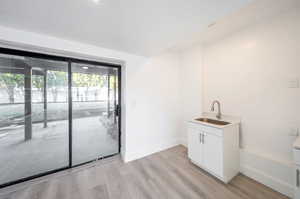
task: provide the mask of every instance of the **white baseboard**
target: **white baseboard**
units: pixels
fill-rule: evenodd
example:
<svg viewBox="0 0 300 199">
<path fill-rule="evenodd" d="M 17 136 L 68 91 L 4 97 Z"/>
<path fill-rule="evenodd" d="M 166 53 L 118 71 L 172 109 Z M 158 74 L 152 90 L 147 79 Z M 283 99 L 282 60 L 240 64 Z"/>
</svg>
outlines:
<svg viewBox="0 0 300 199">
<path fill-rule="evenodd" d="M 168 149 L 175 146 L 180 145 L 180 141 L 177 140 L 179 139 L 177 139 L 170 142 L 161 144 L 156 146 L 151 146 L 151 148 L 145 148 L 144 150 L 140 150 L 131 152 L 126 151 L 125 154 L 125 158 L 124 156 L 123 160 L 125 163 L 139 159 L 155 153 Z"/>
<path fill-rule="evenodd" d="M 283 194 L 287 196 L 292 198 L 294 193 L 293 186 L 293 167 L 291 163 L 288 163 L 270 159 L 270 158 L 252 152 L 241 150 L 240 157 L 241 155 L 240 171 L 245 175 Z"/>
<path fill-rule="evenodd" d="M 187 147 L 188 143 L 187 144 L 187 139 L 185 138 L 181 138 L 180 140 L 179 138 L 179 143 L 184 146 Z"/>
</svg>

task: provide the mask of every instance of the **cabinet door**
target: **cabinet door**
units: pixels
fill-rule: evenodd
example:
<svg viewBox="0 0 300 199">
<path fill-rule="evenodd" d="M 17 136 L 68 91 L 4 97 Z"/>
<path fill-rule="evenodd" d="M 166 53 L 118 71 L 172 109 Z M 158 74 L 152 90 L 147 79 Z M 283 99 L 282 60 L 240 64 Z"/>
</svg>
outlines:
<svg viewBox="0 0 300 199">
<path fill-rule="evenodd" d="M 212 134 L 206 133 L 204 133 L 204 138 L 203 143 L 204 141 L 203 147 L 204 145 L 204 150 L 203 154 L 204 160 L 203 162 L 205 167 L 209 170 L 215 174 L 220 176 L 221 178 L 223 175 L 223 155 L 222 138 Z"/>
<path fill-rule="evenodd" d="M 193 128 L 189 128 L 188 131 L 188 155 L 191 160 L 196 163 L 201 164 L 202 164 L 203 160 L 203 146 L 200 139 L 201 139 L 200 135 L 201 135 L 199 130 Z"/>
</svg>

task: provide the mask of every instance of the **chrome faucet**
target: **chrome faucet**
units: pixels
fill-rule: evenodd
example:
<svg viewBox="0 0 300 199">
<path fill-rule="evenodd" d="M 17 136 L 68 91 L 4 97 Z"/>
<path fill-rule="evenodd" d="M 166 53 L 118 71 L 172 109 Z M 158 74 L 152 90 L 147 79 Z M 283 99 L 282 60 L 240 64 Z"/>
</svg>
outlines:
<svg viewBox="0 0 300 199">
<path fill-rule="evenodd" d="M 216 116 L 217 119 L 221 119 L 222 116 L 221 111 L 221 106 L 219 101 L 218 100 L 214 100 L 212 103 L 211 107 L 211 111 L 214 111 L 215 108 L 214 107 L 215 104 L 219 105 L 218 106 L 218 112 Z"/>
</svg>

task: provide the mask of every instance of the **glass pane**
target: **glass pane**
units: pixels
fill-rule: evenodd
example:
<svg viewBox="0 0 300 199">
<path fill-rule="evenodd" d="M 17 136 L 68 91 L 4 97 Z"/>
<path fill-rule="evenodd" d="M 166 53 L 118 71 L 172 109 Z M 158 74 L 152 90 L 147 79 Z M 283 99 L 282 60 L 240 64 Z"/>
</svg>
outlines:
<svg viewBox="0 0 300 199">
<path fill-rule="evenodd" d="M 68 89 L 68 63 L 41 59 L 37 59 L 26 57 L 22 57 L 0 54 L 0 163 L 0 184 L 3 184 L 68 166 L 69 162 L 68 141 Z"/>
<path fill-rule="evenodd" d="M 73 137 L 72 135 L 73 141 L 72 145 L 73 147 L 73 165 L 77 165 L 83 163 L 102 157 L 118 153 L 119 147 L 119 141 L 118 118 L 115 111 L 118 103 L 117 69 L 83 64 L 72 64 L 72 90 L 73 110 L 72 114 L 73 118 Z"/>
</svg>

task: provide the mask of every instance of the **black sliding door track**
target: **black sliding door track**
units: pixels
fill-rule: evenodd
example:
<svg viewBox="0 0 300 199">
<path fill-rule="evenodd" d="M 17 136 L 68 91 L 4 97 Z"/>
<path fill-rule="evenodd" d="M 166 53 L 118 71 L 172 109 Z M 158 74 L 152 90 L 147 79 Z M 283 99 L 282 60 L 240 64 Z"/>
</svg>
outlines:
<svg viewBox="0 0 300 199">
<path fill-rule="evenodd" d="M 68 122 L 69 130 L 68 134 L 69 140 L 69 162 L 68 166 L 56 169 L 35 175 L 19 179 L 15 181 L 10 182 L 0 185 L 0 188 L 2 188 L 17 184 L 55 173 L 80 166 L 90 163 L 103 159 L 111 157 L 119 154 L 121 149 L 121 105 L 120 107 L 121 102 L 121 65 L 117 64 L 108 63 L 88 60 L 62 56 L 50 55 L 39 53 L 26 51 L 0 47 L 0 54 L 4 54 L 20 56 L 36 58 L 51 60 L 58 61 L 63 61 L 68 63 L 68 103 L 69 109 L 68 115 L 69 117 Z M 118 76 L 118 101 L 120 109 L 119 110 L 118 118 L 119 140 L 118 153 L 112 154 L 107 156 L 99 157 L 93 160 L 79 164 L 75 165 L 72 164 L 73 155 L 72 150 L 72 119 L 72 62 L 77 63 L 88 64 L 98 66 L 103 66 L 113 68 L 118 68 L 117 78 Z"/>
</svg>

